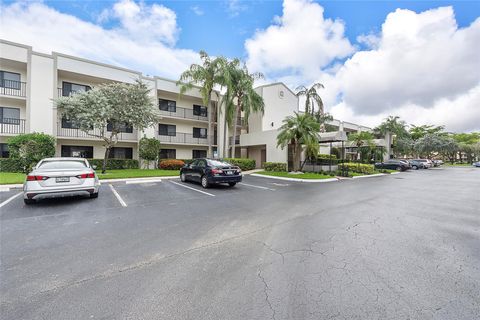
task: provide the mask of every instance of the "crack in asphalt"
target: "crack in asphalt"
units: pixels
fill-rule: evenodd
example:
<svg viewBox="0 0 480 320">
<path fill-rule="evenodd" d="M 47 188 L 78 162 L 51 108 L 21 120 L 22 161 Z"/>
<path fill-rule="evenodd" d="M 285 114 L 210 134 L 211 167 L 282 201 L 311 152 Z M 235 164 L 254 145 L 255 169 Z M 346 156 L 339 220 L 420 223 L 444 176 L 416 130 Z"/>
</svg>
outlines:
<svg viewBox="0 0 480 320">
<path fill-rule="evenodd" d="M 275 320 L 276 320 L 276 312 L 272 305 L 269 297 L 268 290 L 270 290 L 267 283 L 265 279 L 262 275 L 261 269 L 259 269 L 257 273 L 258 278 L 262 281 L 264 288 L 265 301 L 272 313 L 272 319 Z"/>
</svg>

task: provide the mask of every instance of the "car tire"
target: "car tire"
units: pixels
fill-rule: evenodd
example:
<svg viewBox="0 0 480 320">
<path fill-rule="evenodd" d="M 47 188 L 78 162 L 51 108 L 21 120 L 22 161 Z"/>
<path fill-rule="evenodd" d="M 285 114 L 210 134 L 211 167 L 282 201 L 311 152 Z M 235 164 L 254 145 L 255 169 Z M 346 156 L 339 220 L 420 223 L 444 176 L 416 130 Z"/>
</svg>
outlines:
<svg viewBox="0 0 480 320">
<path fill-rule="evenodd" d="M 186 182 L 186 178 L 185 173 L 182 172 L 180 175 L 180 179 L 182 182 Z"/>
<path fill-rule="evenodd" d="M 201 183 L 202 187 L 206 189 L 207 188 L 209 187 L 208 179 L 206 175 L 203 175 L 201 178 Z"/>
<path fill-rule="evenodd" d="M 417 170 L 418 170 L 418 166 L 414 166 L 416 165 L 412 166 L 412 169 Z"/>
<path fill-rule="evenodd" d="M 29 199 L 24 199 L 24 203 L 27 205 L 30 205 L 35 203 L 36 201 L 37 200 Z"/>
<path fill-rule="evenodd" d="M 400 172 L 404 170 L 401 169 L 403 168 L 399 166 L 395 168 L 397 169 L 396 170 Z"/>
<path fill-rule="evenodd" d="M 227 184 L 231 187 L 234 187 L 236 184 L 236 182 L 230 182 Z"/>
<path fill-rule="evenodd" d="M 98 198 L 99 192 L 94 193 L 90 194 L 90 198 Z"/>
</svg>

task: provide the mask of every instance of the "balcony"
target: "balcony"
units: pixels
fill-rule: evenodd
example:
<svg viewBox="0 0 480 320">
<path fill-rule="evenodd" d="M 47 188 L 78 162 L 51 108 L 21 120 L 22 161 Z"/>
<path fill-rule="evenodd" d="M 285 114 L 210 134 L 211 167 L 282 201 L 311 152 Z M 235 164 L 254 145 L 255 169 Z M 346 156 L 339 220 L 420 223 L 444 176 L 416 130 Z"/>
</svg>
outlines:
<svg viewBox="0 0 480 320">
<path fill-rule="evenodd" d="M 231 145 L 236 144 L 234 145 L 239 145 L 240 143 L 240 136 L 238 135 L 237 134 L 234 138 L 233 136 L 229 138 L 229 144 Z"/>
<path fill-rule="evenodd" d="M 9 80 L 4 79 L 0 81 L 0 95 L 14 96 L 17 97 L 26 97 L 26 83 L 24 82 Z"/>
<path fill-rule="evenodd" d="M 185 144 L 204 145 L 208 145 L 208 139 L 206 138 L 202 138 L 194 137 L 193 134 L 183 133 L 181 133 L 177 132 L 176 134 L 171 136 L 169 135 L 159 135 L 158 133 L 157 137 L 161 143 L 162 142 L 174 144 Z M 214 143 L 214 140 L 212 136 L 212 143 Z"/>
<path fill-rule="evenodd" d="M 63 128 L 61 125 L 61 121 L 57 125 L 57 136 L 62 138 L 85 139 L 96 139 L 100 140 L 101 139 L 93 135 L 100 135 L 100 129 L 95 128 L 91 130 L 87 133 L 79 129 L 73 128 Z M 121 132 L 117 134 L 117 136 L 119 141 L 137 141 L 138 139 L 137 131 L 134 129 L 132 133 L 126 132 Z"/>
<path fill-rule="evenodd" d="M 25 133 L 25 120 L 23 119 L 3 118 L 0 123 L 0 133 L 3 134 L 20 134 Z"/>
<path fill-rule="evenodd" d="M 177 118 L 189 119 L 194 120 L 208 121 L 208 119 L 207 114 L 202 115 L 198 115 L 194 114 L 194 110 L 180 107 L 175 107 L 175 111 L 159 110 L 160 115 Z"/>
</svg>

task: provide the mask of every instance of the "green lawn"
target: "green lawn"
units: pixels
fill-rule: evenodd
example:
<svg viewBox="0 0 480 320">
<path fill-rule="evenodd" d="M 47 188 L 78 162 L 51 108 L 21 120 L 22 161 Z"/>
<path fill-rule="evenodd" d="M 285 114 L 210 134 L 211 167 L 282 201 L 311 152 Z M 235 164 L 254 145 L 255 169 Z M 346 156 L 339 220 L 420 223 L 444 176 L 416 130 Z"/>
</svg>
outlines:
<svg viewBox="0 0 480 320">
<path fill-rule="evenodd" d="M 266 175 L 268 176 L 285 177 L 289 178 L 306 179 L 323 179 L 334 178 L 334 177 L 327 175 L 320 174 L 314 173 L 294 174 L 293 174 L 286 172 L 280 172 L 264 171 L 256 172 L 256 174 Z"/>
<path fill-rule="evenodd" d="M 469 167 L 473 165 L 470 163 L 453 163 L 455 164 L 447 163 L 446 162 L 441 166 L 452 166 L 456 167 L 454 166 L 465 167 Z"/>
<path fill-rule="evenodd" d="M 153 170 L 141 169 L 127 169 L 123 170 L 107 170 L 106 174 L 102 174 L 97 170 L 97 174 L 101 180 L 104 179 L 113 179 L 130 178 L 153 177 L 178 176 L 180 171 L 176 170 L 163 170 L 157 169 Z M 0 172 L 0 184 L 22 184 L 25 179 L 25 174 L 21 173 Z"/>
</svg>

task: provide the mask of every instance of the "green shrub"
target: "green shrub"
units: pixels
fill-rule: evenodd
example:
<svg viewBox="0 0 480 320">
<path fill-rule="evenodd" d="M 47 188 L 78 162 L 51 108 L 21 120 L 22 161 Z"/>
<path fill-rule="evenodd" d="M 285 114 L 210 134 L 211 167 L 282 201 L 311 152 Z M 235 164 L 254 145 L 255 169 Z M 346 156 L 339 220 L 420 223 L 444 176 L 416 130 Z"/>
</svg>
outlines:
<svg viewBox="0 0 480 320">
<path fill-rule="evenodd" d="M 287 165 L 286 163 L 274 162 L 265 162 L 263 165 L 264 170 L 267 171 L 286 172 L 287 170 Z"/>
<path fill-rule="evenodd" d="M 27 134 L 20 134 L 8 139 L 8 146 L 10 154 L 10 158 L 16 160 L 22 168 L 23 172 L 28 173 L 34 165 L 44 158 L 53 157 L 55 154 L 55 138 L 47 134 L 39 133 L 29 133 Z"/>
<path fill-rule="evenodd" d="M 373 174 L 375 170 L 373 165 L 369 164 L 355 163 L 344 163 L 338 165 L 339 169 L 346 168 L 350 172 L 352 172 L 364 174 Z"/>
<path fill-rule="evenodd" d="M 330 159 L 334 160 L 338 158 L 337 157 L 335 154 L 318 154 L 317 157 L 317 159 Z"/>
<path fill-rule="evenodd" d="M 159 165 L 160 169 L 169 170 L 178 170 L 184 166 L 185 164 L 185 162 L 181 160 L 177 159 L 167 159 L 169 160 L 165 160 L 161 161 Z"/>
<path fill-rule="evenodd" d="M 256 164 L 255 160 L 251 159 L 243 158 L 224 158 L 222 160 L 231 164 L 234 165 L 239 166 L 242 171 L 246 171 L 255 169 L 256 165 Z"/>
<path fill-rule="evenodd" d="M 144 137 L 140 139 L 139 144 L 139 157 L 147 161 L 147 169 L 149 165 L 150 160 L 151 161 L 157 161 L 159 154 L 161 146 L 159 140 L 155 138 L 150 138 Z"/>
<path fill-rule="evenodd" d="M 0 158 L 0 172 L 22 172 L 23 170 L 22 164 L 18 160 L 10 158 Z"/>
<path fill-rule="evenodd" d="M 137 169 L 139 168 L 139 164 L 138 160 L 130 159 L 107 159 L 107 163 L 106 168 L 107 170 L 124 169 Z M 94 164 L 100 171 L 101 167 L 102 169 L 103 159 L 88 159 L 89 163 L 93 166 Z"/>
</svg>

